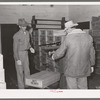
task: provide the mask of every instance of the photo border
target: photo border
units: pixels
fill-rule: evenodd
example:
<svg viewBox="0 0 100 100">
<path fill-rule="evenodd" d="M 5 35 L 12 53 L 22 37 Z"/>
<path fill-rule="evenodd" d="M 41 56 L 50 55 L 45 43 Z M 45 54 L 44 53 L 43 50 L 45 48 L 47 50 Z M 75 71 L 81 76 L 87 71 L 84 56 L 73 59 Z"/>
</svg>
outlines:
<svg viewBox="0 0 100 100">
<path fill-rule="evenodd" d="M 0 0 L 0 2 L 100 2 L 99 0 Z"/>
<path fill-rule="evenodd" d="M 94 90 L 88 90 L 90 93 L 87 92 L 86 89 L 83 94 L 82 90 L 67 90 L 69 91 L 61 90 L 55 90 L 57 91 L 53 90 L 54 91 L 49 90 L 45 90 L 45 91 L 43 94 L 42 92 L 40 96 L 36 95 L 38 96 L 32 96 L 35 95 L 40 91 L 42 91 L 42 90 L 1 90 L 0 93 L 0 99 L 3 100 L 42 100 L 46 99 L 47 100 L 79 100 L 77 99 L 82 100 L 99 100 L 100 96 L 100 91 L 98 90 L 97 89 L 94 93 Z M 17 2 L 18 3 L 19 1 L 19 5 L 21 1 L 23 3 L 25 2 L 34 3 L 38 2 L 37 3 L 41 1 L 41 3 L 46 2 L 53 2 L 51 3 L 56 2 L 56 3 L 59 2 L 67 2 L 65 3 L 69 2 L 67 3 L 72 2 L 70 3 L 75 2 L 73 3 L 78 2 L 91 2 L 89 3 L 93 2 L 97 2 L 100 0 L 80 0 L 82 1 L 78 0 L 61 0 L 63 1 L 59 0 L 47 0 L 49 1 L 45 0 L 16 0 L 18 1 L 14 0 L 9 0 L 3 1 L 5 0 L 0 0 L 0 2 L 4 3 L 5 5 L 5 3 L 8 4 L 6 3 L 10 4 L 7 2 L 13 3 Z M 85 96 L 85 97 L 83 96 L 87 94 L 88 93 L 88 95 L 89 96 Z M 58 94 L 58 91 L 62 91 L 64 92 L 59 92 Z M 71 94 L 74 93 L 76 94 Z M 29 92 L 32 91 L 31 92 L 31 93 Z M 31 94 L 27 94 L 29 93 Z M 46 94 L 46 98 L 45 96 Z M 52 98 L 53 97 L 55 98 Z"/>
</svg>

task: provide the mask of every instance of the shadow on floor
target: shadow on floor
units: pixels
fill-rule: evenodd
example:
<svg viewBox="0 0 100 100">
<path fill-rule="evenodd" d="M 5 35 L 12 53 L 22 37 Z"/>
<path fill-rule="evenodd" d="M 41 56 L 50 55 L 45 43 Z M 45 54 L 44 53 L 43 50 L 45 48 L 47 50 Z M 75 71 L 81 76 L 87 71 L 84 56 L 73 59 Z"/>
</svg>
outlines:
<svg viewBox="0 0 100 100">
<path fill-rule="evenodd" d="M 88 76 L 88 81 L 89 89 L 96 89 L 96 87 L 100 86 L 100 74 L 95 74 L 93 73 L 89 78 Z"/>
</svg>

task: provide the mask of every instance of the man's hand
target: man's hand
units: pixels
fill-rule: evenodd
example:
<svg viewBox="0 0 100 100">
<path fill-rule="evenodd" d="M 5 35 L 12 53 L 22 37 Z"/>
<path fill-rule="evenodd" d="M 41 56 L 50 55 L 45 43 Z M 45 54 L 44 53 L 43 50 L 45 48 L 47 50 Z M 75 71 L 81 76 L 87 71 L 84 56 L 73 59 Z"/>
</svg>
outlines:
<svg viewBox="0 0 100 100">
<path fill-rule="evenodd" d="M 48 52 L 49 56 L 52 56 L 53 55 L 55 51 L 50 51 Z"/>
<path fill-rule="evenodd" d="M 51 58 L 52 53 L 52 51 L 51 53 L 49 50 L 48 54 Z"/>
<path fill-rule="evenodd" d="M 31 53 L 35 53 L 35 50 L 32 48 L 30 48 Z"/>
<path fill-rule="evenodd" d="M 53 52 L 49 52 L 49 56 L 53 59 L 51 60 L 54 60 L 54 52 L 56 51 L 51 51 Z"/>
<path fill-rule="evenodd" d="M 54 58 L 54 54 L 52 54 L 52 58 L 51 56 L 52 60 L 56 60 Z"/>
<path fill-rule="evenodd" d="M 22 64 L 21 60 L 17 60 L 16 63 L 17 61 L 17 65 L 22 65 Z"/>
<path fill-rule="evenodd" d="M 95 72 L 94 71 L 94 67 L 91 67 L 91 73 Z"/>
</svg>

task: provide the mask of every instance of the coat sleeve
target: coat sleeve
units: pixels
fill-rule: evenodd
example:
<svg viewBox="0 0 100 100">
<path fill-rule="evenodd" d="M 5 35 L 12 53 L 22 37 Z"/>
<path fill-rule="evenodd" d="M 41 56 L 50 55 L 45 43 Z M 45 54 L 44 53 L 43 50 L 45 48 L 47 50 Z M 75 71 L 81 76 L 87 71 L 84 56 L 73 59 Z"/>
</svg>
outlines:
<svg viewBox="0 0 100 100">
<path fill-rule="evenodd" d="M 20 60 L 19 57 L 18 51 L 19 45 L 19 41 L 17 36 L 14 36 L 13 39 L 13 49 L 14 57 L 16 61 L 19 60 Z"/>
<path fill-rule="evenodd" d="M 30 37 L 29 38 L 28 49 L 30 49 L 32 47 L 30 42 L 30 40 L 31 42 Z"/>
<path fill-rule="evenodd" d="M 90 60 L 91 66 L 95 65 L 95 50 L 93 44 L 93 39 L 91 37 L 92 43 L 91 41 L 90 52 Z"/>
<path fill-rule="evenodd" d="M 55 51 L 53 57 L 55 60 L 60 58 L 64 56 L 65 53 L 67 48 L 67 44 L 68 42 L 67 37 L 66 37 L 63 42 L 62 42 L 60 47 Z"/>
<path fill-rule="evenodd" d="M 32 40 L 31 41 L 32 35 L 32 29 L 30 29 L 28 35 L 29 33 L 29 43 L 28 47 L 29 49 L 33 46 L 31 46 Z"/>
</svg>

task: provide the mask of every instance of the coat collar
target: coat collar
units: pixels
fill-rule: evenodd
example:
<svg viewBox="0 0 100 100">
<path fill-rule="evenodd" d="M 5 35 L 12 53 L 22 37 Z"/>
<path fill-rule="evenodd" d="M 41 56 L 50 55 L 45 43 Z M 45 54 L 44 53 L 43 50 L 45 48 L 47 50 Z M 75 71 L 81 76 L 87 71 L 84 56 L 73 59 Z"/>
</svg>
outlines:
<svg viewBox="0 0 100 100">
<path fill-rule="evenodd" d="M 73 34 L 82 33 L 86 33 L 80 29 L 75 29 L 73 30 L 69 33 L 67 34 Z"/>
</svg>

